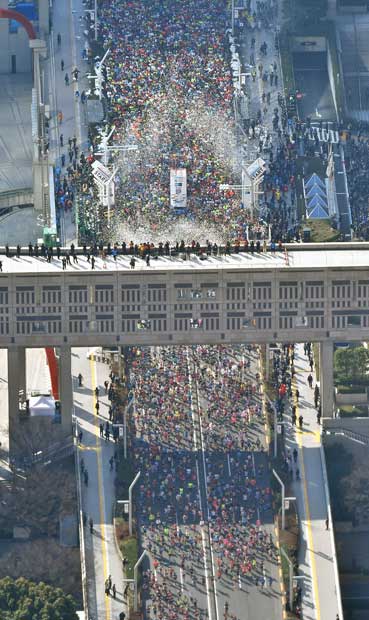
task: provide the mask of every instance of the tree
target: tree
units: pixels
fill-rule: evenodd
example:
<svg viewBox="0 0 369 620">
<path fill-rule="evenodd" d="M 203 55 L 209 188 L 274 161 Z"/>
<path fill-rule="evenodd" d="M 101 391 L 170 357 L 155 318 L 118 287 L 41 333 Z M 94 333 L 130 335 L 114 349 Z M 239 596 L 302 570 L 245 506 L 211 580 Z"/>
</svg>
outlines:
<svg viewBox="0 0 369 620">
<path fill-rule="evenodd" d="M 340 381 L 344 381 L 346 382 L 351 375 L 352 364 L 353 362 L 352 349 L 339 347 L 334 354 L 334 369 L 336 372 Z"/>
<path fill-rule="evenodd" d="M 363 346 L 357 347 L 341 348 L 337 349 L 334 355 L 334 367 L 341 381 L 345 383 L 354 382 L 363 382 L 367 377 L 367 369 L 369 358 L 369 351 Z"/>
<path fill-rule="evenodd" d="M 76 609 L 76 604 L 72 597 L 66 594 L 59 588 L 55 588 L 46 584 L 41 582 L 37 584 L 24 578 L 20 578 L 16 580 L 6 577 L 0 581 L 0 616 L 2 620 L 45 620 L 78 620 Z"/>
<path fill-rule="evenodd" d="M 354 354 L 353 359 L 354 363 L 353 368 L 353 376 L 355 380 L 364 381 L 367 377 L 367 369 L 369 358 L 369 351 L 365 347 L 361 346 L 353 349 Z"/>
</svg>

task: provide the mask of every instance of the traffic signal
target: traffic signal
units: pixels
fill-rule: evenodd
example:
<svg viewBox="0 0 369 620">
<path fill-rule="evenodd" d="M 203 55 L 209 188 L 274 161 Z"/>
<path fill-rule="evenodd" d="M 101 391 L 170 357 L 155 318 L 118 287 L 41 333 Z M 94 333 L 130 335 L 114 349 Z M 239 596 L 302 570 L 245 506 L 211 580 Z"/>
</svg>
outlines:
<svg viewBox="0 0 369 620">
<path fill-rule="evenodd" d="M 293 92 L 288 95 L 287 102 L 287 112 L 289 117 L 297 116 L 296 115 L 297 110 L 296 105 L 296 96 Z"/>
</svg>

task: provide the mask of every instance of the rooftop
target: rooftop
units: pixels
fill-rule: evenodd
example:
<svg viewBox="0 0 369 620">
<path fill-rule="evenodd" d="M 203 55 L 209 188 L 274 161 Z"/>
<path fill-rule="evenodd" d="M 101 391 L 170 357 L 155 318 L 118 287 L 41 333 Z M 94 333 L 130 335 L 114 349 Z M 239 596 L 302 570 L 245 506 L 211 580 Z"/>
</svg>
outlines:
<svg viewBox="0 0 369 620">
<path fill-rule="evenodd" d="M 96 256 L 95 263 L 95 272 L 140 271 L 152 272 L 182 270 L 187 272 L 193 270 L 209 271 L 222 269 L 227 270 L 267 270 L 276 269 L 280 270 L 303 269 L 317 270 L 327 268 L 339 269 L 362 268 L 369 268 L 369 243 L 345 243 L 339 244 L 298 244 L 286 246 L 289 251 L 280 251 L 255 254 L 241 252 L 228 255 L 201 257 L 192 254 L 184 261 L 181 254 L 174 257 L 162 256 L 156 258 L 152 257 L 148 267 L 144 258 L 136 258 L 134 271 L 130 265 L 131 255 L 118 255 L 116 262 L 111 255 L 105 259 Z M 23 254 L 19 258 L 15 256 L 7 258 L 4 254 L 4 249 L 0 247 L 0 257 L 4 273 L 16 273 L 20 274 L 43 273 L 57 274 L 62 272 L 62 261 L 57 259 L 55 255 L 49 264 L 45 258 L 28 256 L 28 250 L 22 249 Z M 78 263 L 74 263 L 71 257 L 71 265 L 67 265 L 67 273 L 91 271 L 92 267 L 85 256 L 79 254 L 80 249 L 76 249 L 78 256 Z"/>
</svg>

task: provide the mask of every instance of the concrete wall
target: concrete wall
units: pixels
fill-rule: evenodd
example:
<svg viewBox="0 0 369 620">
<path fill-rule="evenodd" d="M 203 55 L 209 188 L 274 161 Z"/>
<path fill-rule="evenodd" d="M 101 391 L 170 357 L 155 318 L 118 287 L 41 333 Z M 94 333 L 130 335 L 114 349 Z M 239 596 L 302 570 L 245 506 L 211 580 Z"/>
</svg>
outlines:
<svg viewBox="0 0 369 620">
<path fill-rule="evenodd" d="M 339 118 L 339 113 L 338 109 L 336 93 L 335 86 L 335 79 L 332 61 L 331 53 L 328 44 L 327 49 L 327 66 L 329 79 L 332 95 L 333 100 L 336 114 L 336 117 Z"/>
<path fill-rule="evenodd" d="M 335 398 L 337 406 L 352 405 L 362 405 L 360 404 L 368 405 L 368 400 L 366 391 L 359 393 L 344 394 L 336 393 L 336 398 Z"/>
<path fill-rule="evenodd" d="M 12 72 L 12 56 L 15 56 L 16 68 L 16 73 L 27 73 L 31 71 L 32 67 L 32 55 L 29 46 L 29 41 L 27 33 L 22 26 L 19 26 L 17 33 L 9 34 L 9 20 L 5 19 L 0 19 L 0 74 L 7 74 Z M 0 8 L 8 8 L 8 0 L 0 0 Z"/>
</svg>

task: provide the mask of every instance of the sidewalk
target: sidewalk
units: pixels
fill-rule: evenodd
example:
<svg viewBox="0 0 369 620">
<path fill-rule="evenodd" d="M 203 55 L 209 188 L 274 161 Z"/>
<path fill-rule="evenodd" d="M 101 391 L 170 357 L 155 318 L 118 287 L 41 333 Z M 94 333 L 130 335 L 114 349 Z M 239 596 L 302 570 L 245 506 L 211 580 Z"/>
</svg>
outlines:
<svg viewBox="0 0 369 620">
<path fill-rule="evenodd" d="M 269 148 L 270 142 L 266 140 L 267 134 L 271 137 L 275 162 L 277 149 L 283 142 L 278 136 L 278 132 L 274 131 L 273 124 L 274 111 L 278 108 L 279 120 L 279 128 L 284 135 L 282 124 L 282 115 L 278 100 L 278 94 L 283 94 L 283 80 L 279 52 L 275 47 L 275 39 L 279 24 L 282 20 L 282 6 L 279 2 L 278 16 L 273 28 L 262 28 L 245 29 L 239 37 L 240 49 L 240 57 L 245 67 L 253 65 L 256 72 L 256 78 L 250 76 L 246 78 L 246 89 L 249 96 L 249 117 L 256 120 L 259 110 L 262 115 L 262 131 L 260 137 L 245 139 L 244 148 L 246 160 L 251 160 L 261 157 L 269 164 L 269 154 L 263 149 Z M 297 222 L 296 207 L 294 207 L 288 215 L 288 228 L 293 227 Z M 288 208 L 291 204 L 291 187 L 283 196 L 286 201 Z M 261 53 L 260 48 L 265 42 L 267 45 L 267 55 Z M 270 74 L 272 69 L 277 82 L 270 83 Z M 256 11 L 258 3 L 254 0 L 251 5 L 252 12 Z M 270 93 L 270 104 L 263 100 L 263 92 L 266 98 Z M 262 151 L 258 153 L 259 141 L 264 143 Z M 267 82 L 262 79 L 265 71 L 268 75 Z M 264 66 L 261 74 L 259 71 L 259 66 Z M 254 37 L 255 41 L 254 49 L 251 42 Z M 265 218 L 265 213 L 260 214 Z M 251 69 L 246 73 L 252 73 Z M 273 70 L 276 65 L 276 71 Z"/>
<path fill-rule="evenodd" d="M 115 472 L 110 470 L 109 460 L 114 454 L 115 445 L 113 441 L 107 442 L 99 435 L 99 423 L 108 420 L 108 409 L 109 403 L 102 383 L 108 378 L 109 368 L 107 364 L 92 362 L 86 358 L 87 349 L 73 349 L 73 365 L 75 414 L 79 428 L 83 431 L 82 443 L 79 449 L 79 463 L 83 457 L 85 467 L 88 472 L 88 486 L 82 485 L 82 507 L 87 517 L 87 524 L 84 530 L 86 554 L 87 581 L 89 605 L 89 620 L 118 620 L 120 611 L 127 612 L 123 597 L 123 573 L 122 564 L 115 544 L 113 528 L 113 509 L 115 498 Z M 110 574 L 117 590 L 116 599 L 105 595 L 104 584 Z M 100 390 L 100 417 L 95 416 L 95 389 L 97 385 Z M 83 377 L 83 387 L 78 388 L 76 376 L 81 373 Z M 93 520 L 94 532 L 90 534 L 88 523 L 90 516 Z"/>
<path fill-rule="evenodd" d="M 286 447 L 292 451 L 297 447 L 301 481 L 295 481 L 292 486 L 293 494 L 297 499 L 298 511 L 301 525 L 299 572 L 304 577 L 300 582 L 302 589 L 302 608 L 304 620 L 335 620 L 337 612 L 340 620 L 343 620 L 333 534 L 331 518 L 327 532 L 325 522 L 330 512 L 328 504 L 325 468 L 322 458 L 320 427 L 317 423 L 313 395 L 314 390 L 308 387 L 307 378 L 310 372 L 308 358 L 304 355 L 303 344 L 295 345 L 295 365 L 296 375 L 293 385 L 294 401 L 297 406 L 297 419 L 301 414 L 304 420 L 302 433 L 298 428 L 292 428 L 290 412 L 285 416 L 286 424 Z M 295 389 L 298 389 L 300 394 L 298 404 L 295 398 Z"/>
<path fill-rule="evenodd" d="M 48 85 L 51 110 L 50 131 L 50 162 L 61 168 L 61 155 L 65 154 L 65 165 L 62 171 L 62 177 L 69 165 L 68 149 L 68 139 L 76 136 L 79 149 L 78 159 L 81 152 L 86 151 L 88 143 L 88 126 L 85 106 L 75 96 L 76 90 L 80 93 L 88 88 L 87 82 L 83 77 L 88 69 L 87 61 L 82 60 L 82 52 L 86 39 L 83 33 L 85 23 L 82 18 L 85 14 L 83 5 L 81 0 L 69 0 L 65 3 L 54 2 L 53 9 L 53 22 L 54 28 L 50 36 L 50 53 L 48 67 Z M 72 212 L 68 210 L 67 214 L 64 210 L 61 220 L 62 243 L 68 245 L 72 242 L 76 243 L 76 228 Z M 72 71 L 76 66 L 80 71 L 78 83 L 73 81 Z M 62 124 L 58 123 L 57 114 L 61 111 L 63 115 Z M 57 46 L 57 36 L 59 32 L 61 36 L 61 46 Z M 69 75 L 69 87 L 65 83 L 65 73 Z M 60 137 L 62 133 L 64 146 L 60 147 Z M 61 60 L 64 60 L 64 71 L 61 70 Z"/>
</svg>

